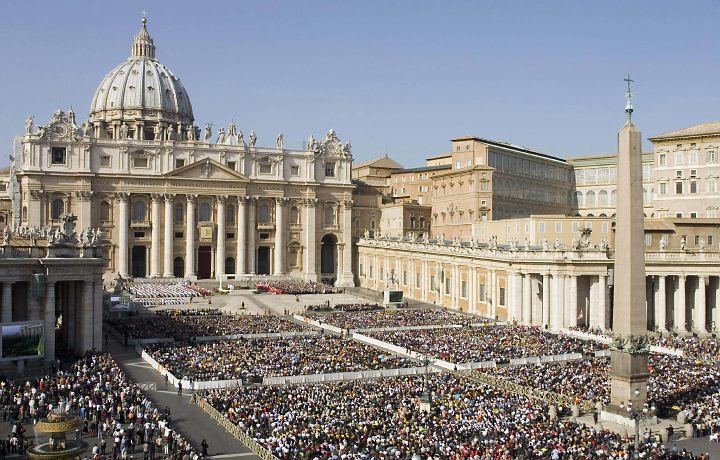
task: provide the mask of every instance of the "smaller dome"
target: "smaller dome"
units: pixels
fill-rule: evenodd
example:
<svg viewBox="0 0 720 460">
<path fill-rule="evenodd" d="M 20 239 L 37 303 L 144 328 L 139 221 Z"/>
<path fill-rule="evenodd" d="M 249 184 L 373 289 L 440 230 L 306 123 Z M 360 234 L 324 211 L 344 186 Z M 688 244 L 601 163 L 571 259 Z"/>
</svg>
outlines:
<svg viewBox="0 0 720 460">
<path fill-rule="evenodd" d="M 107 74 L 96 91 L 90 109 L 92 120 L 110 122 L 132 122 L 143 121 L 146 127 L 159 123 L 192 125 L 194 118 L 189 96 L 178 78 L 165 66 L 155 58 L 155 46 L 146 26 L 146 19 L 143 18 L 141 31 L 134 37 L 130 59 L 116 67 Z"/>
</svg>

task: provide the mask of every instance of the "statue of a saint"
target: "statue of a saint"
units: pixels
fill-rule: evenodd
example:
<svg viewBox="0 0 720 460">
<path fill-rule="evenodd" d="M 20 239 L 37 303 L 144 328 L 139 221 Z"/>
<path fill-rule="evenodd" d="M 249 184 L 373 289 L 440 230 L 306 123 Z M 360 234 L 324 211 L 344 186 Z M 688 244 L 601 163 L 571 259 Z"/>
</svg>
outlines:
<svg viewBox="0 0 720 460">
<path fill-rule="evenodd" d="M 175 135 L 174 128 L 172 124 L 169 124 L 166 131 L 166 140 L 169 141 L 175 140 Z"/>
<path fill-rule="evenodd" d="M 128 139 L 129 129 L 125 122 L 123 122 L 120 127 L 119 130 L 119 135 L 120 139 Z"/>
<path fill-rule="evenodd" d="M 29 116 L 31 117 L 26 118 L 25 123 L 25 130 L 26 134 L 32 134 L 33 128 L 34 126 L 33 117 Z"/>
<path fill-rule="evenodd" d="M 206 123 L 204 127 L 204 129 L 203 142 L 208 143 L 210 142 L 212 134 L 212 129 L 210 123 Z"/>
<path fill-rule="evenodd" d="M 156 124 L 153 129 L 154 136 L 154 140 L 157 141 L 161 140 L 161 129 L 160 124 Z"/>
<path fill-rule="evenodd" d="M 239 146 L 244 148 L 246 146 L 244 138 L 244 134 L 243 134 L 242 130 L 240 130 L 237 138 L 238 144 Z"/>
<path fill-rule="evenodd" d="M 282 150 L 283 149 L 284 141 L 283 133 L 279 133 L 276 139 L 276 146 L 278 150 Z"/>
<path fill-rule="evenodd" d="M 224 128 L 220 128 L 218 132 L 218 136 L 216 142 L 216 144 L 223 144 L 225 140 L 225 132 Z"/>
<path fill-rule="evenodd" d="M 251 130 L 249 137 L 249 146 L 251 147 L 255 147 L 257 139 L 257 137 L 254 131 L 255 130 Z"/>
<path fill-rule="evenodd" d="M 311 152 L 313 152 L 317 144 L 317 142 L 312 134 L 311 134 L 307 141 L 307 150 Z"/>
</svg>

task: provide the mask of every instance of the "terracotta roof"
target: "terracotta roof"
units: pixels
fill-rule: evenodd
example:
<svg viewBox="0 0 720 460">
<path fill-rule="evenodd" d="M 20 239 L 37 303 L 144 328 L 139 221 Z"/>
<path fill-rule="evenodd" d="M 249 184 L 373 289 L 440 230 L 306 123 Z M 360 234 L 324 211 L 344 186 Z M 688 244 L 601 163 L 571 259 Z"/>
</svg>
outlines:
<svg viewBox="0 0 720 460">
<path fill-rule="evenodd" d="M 658 135 L 659 136 L 650 137 L 649 140 L 657 140 L 688 137 L 696 137 L 708 135 L 720 135 L 720 121 L 715 121 L 694 125 L 687 128 Z"/>
<path fill-rule="evenodd" d="M 386 155 L 380 157 L 358 163 L 353 165 L 353 169 L 370 165 L 378 167 L 396 169 L 401 169 L 403 166 L 390 158 Z"/>
</svg>

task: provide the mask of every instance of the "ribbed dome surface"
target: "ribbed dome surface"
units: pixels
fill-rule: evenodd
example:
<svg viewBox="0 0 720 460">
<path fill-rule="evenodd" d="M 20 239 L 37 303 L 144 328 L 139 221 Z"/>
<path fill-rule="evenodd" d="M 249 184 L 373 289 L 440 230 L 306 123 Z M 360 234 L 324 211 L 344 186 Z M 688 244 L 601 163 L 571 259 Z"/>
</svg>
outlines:
<svg viewBox="0 0 720 460">
<path fill-rule="evenodd" d="M 168 68 L 155 59 L 155 46 L 146 28 L 144 17 L 142 29 L 134 39 L 131 58 L 116 67 L 106 75 L 95 93 L 90 110 L 91 114 L 97 118 L 102 118 L 107 121 L 127 118 L 120 112 L 134 109 L 142 111 L 133 118 L 157 112 L 150 121 L 165 121 L 191 123 L 194 119 L 190 100 L 181 82 Z M 111 112 L 118 115 L 109 116 Z"/>
</svg>

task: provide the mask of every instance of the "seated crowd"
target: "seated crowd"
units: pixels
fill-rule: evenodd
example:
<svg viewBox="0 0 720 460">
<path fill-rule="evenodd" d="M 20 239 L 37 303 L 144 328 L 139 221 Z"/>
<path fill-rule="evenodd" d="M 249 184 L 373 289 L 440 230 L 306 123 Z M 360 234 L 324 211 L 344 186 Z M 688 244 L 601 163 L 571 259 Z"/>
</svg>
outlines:
<svg viewBox="0 0 720 460">
<path fill-rule="evenodd" d="M 564 394 L 581 400 L 602 401 L 604 405 L 609 403 L 610 391 L 609 377 L 610 357 L 531 365 L 515 366 L 493 369 L 484 369 L 479 372 L 501 377 L 512 382 L 541 390 Z M 716 394 L 720 389 L 720 369 L 688 359 L 662 354 L 650 353 L 649 360 L 648 405 L 655 405 L 661 417 L 672 412 L 672 406 L 689 407 L 702 398 Z M 708 409 L 705 413 L 720 423 L 720 412 Z"/>
<path fill-rule="evenodd" d="M 332 311 L 355 312 L 361 312 L 382 310 L 384 308 L 376 303 L 371 304 L 367 303 L 342 304 L 338 304 L 331 306 L 329 301 L 323 304 L 306 306 L 306 310 L 311 311 L 328 312 Z"/>
<path fill-rule="evenodd" d="M 276 294 L 290 294 L 294 295 L 307 294 L 332 294 L 339 293 L 340 290 L 324 283 L 308 282 L 299 279 L 291 278 L 284 278 L 282 279 L 270 279 L 266 281 L 258 282 L 254 285 L 258 291 Z"/>
<path fill-rule="evenodd" d="M 209 291 L 188 282 L 177 282 L 175 283 L 127 283 L 126 288 L 130 294 L 138 298 L 144 299 L 183 298 L 191 298 L 210 295 Z"/>
<path fill-rule="evenodd" d="M 144 349 L 160 364 L 178 378 L 198 381 L 243 379 L 243 381 L 260 382 L 265 376 L 288 376 L 347 372 L 412 367 L 419 364 L 407 358 L 396 356 L 359 342 L 329 335 L 318 335 L 290 338 L 250 339 L 216 342 L 199 343 L 185 346 L 166 344 L 149 345 Z"/>
<path fill-rule="evenodd" d="M 467 382 L 449 374 L 433 374 L 428 381 L 432 399 L 430 413 L 420 411 L 418 402 L 425 389 L 425 378 L 420 376 L 285 386 L 263 386 L 207 391 L 203 397 L 255 441 L 264 446 L 278 459 L 460 459 L 531 459 L 630 458 L 634 444 L 609 431 L 564 420 L 550 420 L 547 404 L 487 386 Z M 685 453 L 669 454 L 660 443 L 641 444 L 642 457 L 655 459 L 695 458 Z"/>
<path fill-rule="evenodd" d="M 155 312 L 157 315 L 161 315 L 174 317 L 181 316 L 207 316 L 222 315 L 222 313 L 219 309 L 215 308 L 205 308 L 203 309 L 170 309 L 158 310 Z"/>
<path fill-rule="evenodd" d="M 7 382 L 0 383 L 0 400 L 5 407 L 12 407 L 10 417 L 30 423 L 47 416 L 52 410 L 79 416 L 83 423 L 83 432 L 98 437 L 98 444 L 93 449 L 109 458 L 130 458 L 136 451 L 142 455 L 146 442 L 150 452 L 165 453 L 166 458 L 197 458 L 197 450 L 178 432 L 172 429 L 169 412 L 158 410 L 134 383 L 130 382 L 109 354 L 88 354 L 75 363 L 66 371 L 59 371 L 34 383 L 23 380 L 18 384 Z M 106 453 L 105 442 L 108 437 Z"/>
<path fill-rule="evenodd" d="M 106 320 L 106 324 L 125 337 L 136 339 L 173 338 L 177 340 L 186 340 L 193 337 L 205 337 L 252 334 L 308 331 L 306 327 L 302 325 L 277 316 L 267 315 L 205 315 L 201 314 L 193 315 L 176 315 L 163 313 L 159 315 Z"/>
<path fill-rule="evenodd" d="M 506 362 L 513 358 L 572 353 L 588 354 L 599 349 L 606 349 L 606 345 L 565 335 L 552 334 L 537 327 L 510 325 L 498 325 L 459 329 L 440 329 L 380 331 L 370 333 L 371 337 L 454 363 L 461 363 L 491 361 Z"/>
<path fill-rule="evenodd" d="M 397 328 L 415 326 L 431 326 L 454 325 L 470 326 L 470 324 L 483 322 L 482 318 L 461 315 L 438 309 L 415 309 L 411 310 L 401 310 L 361 311 L 348 310 L 344 313 L 338 312 L 327 314 L 310 313 L 305 315 L 314 320 L 320 321 L 344 329 Z"/>
</svg>

